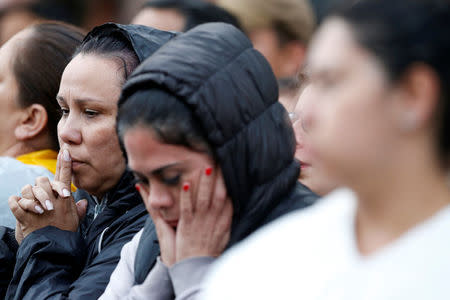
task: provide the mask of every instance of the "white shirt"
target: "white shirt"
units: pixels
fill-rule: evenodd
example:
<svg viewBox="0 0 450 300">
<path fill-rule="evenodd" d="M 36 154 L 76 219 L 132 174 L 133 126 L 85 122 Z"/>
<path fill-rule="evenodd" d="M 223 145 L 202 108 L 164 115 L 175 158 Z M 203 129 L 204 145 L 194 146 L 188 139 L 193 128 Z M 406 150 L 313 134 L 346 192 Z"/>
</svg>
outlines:
<svg viewBox="0 0 450 300">
<path fill-rule="evenodd" d="M 9 208 L 8 202 L 9 196 L 16 195 L 20 196 L 21 190 L 25 185 L 29 184 L 34 185 L 36 177 L 44 176 L 48 177 L 53 181 L 54 175 L 45 168 L 40 166 L 30 165 L 25 164 L 11 157 L 0 157 L 0 226 L 5 226 L 15 228 L 16 224 L 15 218 Z"/>
<path fill-rule="evenodd" d="M 356 205 L 356 196 L 350 190 L 339 190 L 320 201 L 312 207 L 289 215 L 264 228 L 230 251 L 216 264 L 204 285 L 206 289 L 202 299 L 286 299 L 321 300 L 450 300 L 450 206 L 443 209 L 431 218 L 413 228 L 395 241 L 368 257 L 362 257 L 357 250 L 354 228 Z"/>
</svg>

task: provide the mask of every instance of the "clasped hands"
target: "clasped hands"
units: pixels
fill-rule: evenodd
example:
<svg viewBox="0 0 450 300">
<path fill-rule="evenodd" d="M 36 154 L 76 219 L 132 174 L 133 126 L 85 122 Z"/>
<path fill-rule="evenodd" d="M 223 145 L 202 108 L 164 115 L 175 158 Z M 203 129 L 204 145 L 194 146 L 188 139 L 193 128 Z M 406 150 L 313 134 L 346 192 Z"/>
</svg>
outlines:
<svg viewBox="0 0 450 300">
<path fill-rule="evenodd" d="M 55 176 L 53 182 L 46 177 L 38 177 L 35 182 L 35 186 L 27 185 L 22 188 L 21 193 L 21 197 L 13 196 L 9 198 L 9 206 L 16 219 L 16 240 L 20 244 L 25 237 L 37 230 L 49 226 L 53 226 L 63 230 L 76 232 L 80 221 L 85 216 L 87 205 L 87 200 L 82 200 L 75 203 L 70 191 L 71 187 L 72 173 L 72 163 L 69 151 L 62 148 L 58 155 Z"/>
</svg>

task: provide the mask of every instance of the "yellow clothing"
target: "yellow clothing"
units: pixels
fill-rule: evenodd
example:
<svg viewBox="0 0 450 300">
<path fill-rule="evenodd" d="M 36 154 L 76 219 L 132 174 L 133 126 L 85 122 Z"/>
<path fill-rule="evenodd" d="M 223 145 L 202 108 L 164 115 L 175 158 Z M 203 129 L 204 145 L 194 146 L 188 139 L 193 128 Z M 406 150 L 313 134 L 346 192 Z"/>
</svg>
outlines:
<svg viewBox="0 0 450 300">
<path fill-rule="evenodd" d="M 34 165 L 43 167 L 47 169 L 55 175 L 57 159 L 58 152 L 57 152 L 53 150 L 40 150 L 42 151 L 38 151 L 25 154 L 18 157 L 16 159 L 25 164 L 30 165 Z"/>
<path fill-rule="evenodd" d="M 16 157 L 17 160 L 25 164 L 30 165 L 40 166 L 46 168 L 55 175 L 57 160 L 58 152 L 48 149 L 46 150 L 42 150 L 29 153 Z M 76 192 L 76 188 L 72 183 L 71 190 Z"/>
</svg>

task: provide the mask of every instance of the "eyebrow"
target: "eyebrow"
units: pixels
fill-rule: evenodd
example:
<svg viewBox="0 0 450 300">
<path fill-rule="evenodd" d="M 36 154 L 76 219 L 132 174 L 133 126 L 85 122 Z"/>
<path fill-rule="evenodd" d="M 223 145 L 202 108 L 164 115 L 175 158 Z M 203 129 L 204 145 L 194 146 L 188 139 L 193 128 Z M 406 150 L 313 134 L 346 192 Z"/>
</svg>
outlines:
<svg viewBox="0 0 450 300">
<path fill-rule="evenodd" d="M 82 104 L 90 102 L 95 102 L 104 103 L 105 101 L 97 99 L 89 98 L 86 98 L 82 99 L 74 99 L 74 102 L 77 102 L 78 104 Z M 59 101 L 66 102 L 66 101 L 63 96 L 57 95 L 56 97 L 57 101 Z"/>
<path fill-rule="evenodd" d="M 166 170 L 173 167 L 182 164 L 179 162 L 175 163 L 173 163 L 159 168 L 150 172 L 149 173 L 149 174 L 160 175 Z M 133 170 L 130 171 L 134 172 L 137 175 L 141 177 L 146 177 L 143 174 L 137 171 Z"/>
</svg>

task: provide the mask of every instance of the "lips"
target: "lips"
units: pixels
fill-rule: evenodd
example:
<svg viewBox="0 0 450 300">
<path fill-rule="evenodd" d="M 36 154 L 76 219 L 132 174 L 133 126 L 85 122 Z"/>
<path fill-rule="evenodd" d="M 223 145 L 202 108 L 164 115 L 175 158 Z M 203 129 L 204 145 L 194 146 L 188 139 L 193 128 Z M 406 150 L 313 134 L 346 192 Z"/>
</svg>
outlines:
<svg viewBox="0 0 450 300">
<path fill-rule="evenodd" d="M 311 165 L 307 163 L 300 161 L 299 160 L 301 169 L 305 169 L 306 168 L 311 167 Z"/>
<path fill-rule="evenodd" d="M 72 169 L 75 170 L 86 164 L 85 162 L 80 161 L 76 159 L 72 159 Z"/>
</svg>

